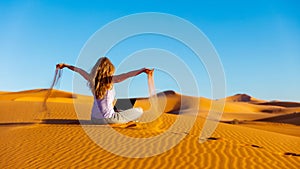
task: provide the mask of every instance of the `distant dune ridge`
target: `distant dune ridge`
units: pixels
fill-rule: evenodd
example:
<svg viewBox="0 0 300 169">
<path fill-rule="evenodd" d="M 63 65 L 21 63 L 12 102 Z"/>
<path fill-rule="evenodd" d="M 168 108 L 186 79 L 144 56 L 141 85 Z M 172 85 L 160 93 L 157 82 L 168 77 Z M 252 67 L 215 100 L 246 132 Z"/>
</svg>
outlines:
<svg viewBox="0 0 300 169">
<path fill-rule="evenodd" d="M 237 94 L 233 96 L 231 96 L 226 98 L 226 101 L 241 102 L 250 102 L 251 100 L 251 96 L 250 96 L 246 94 Z"/>
<path fill-rule="evenodd" d="M 185 139 L 172 149 L 159 155 L 147 158 L 135 159 L 120 157 L 106 151 L 93 142 L 79 125 L 100 129 L 107 126 L 93 125 L 90 121 L 90 111 L 93 101 L 92 96 L 86 96 L 58 90 L 53 90 L 47 102 L 51 114 L 47 116 L 40 115 L 40 109 L 47 90 L 43 89 L 16 92 L 0 92 L 0 132 L 1 136 L 0 149 L 0 168 L 40 168 L 59 167 L 64 168 L 69 167 L 90 168 L 198 168 L 245 168 L 249 167 L 258 168 L 300 168 L 299 158 L 300 150 L 300 102 L 267 101 L 258 99 L 246 94 L 238 94 L 217 100 L 200 97 L 185 96 L 170 90 L 158 93 L 159 104 L 164 105 L 164 111 L 156 121 L 148 123 L 139 123 L 127 125 L 112 125 L 116 131 L 131 137 L 153 137 L 167 131 L 180 115 L 196 115 L 195 123 L 190 131 L 171 131 L 175 135 L 185 135 Z M 214 134 L 203 144 L 198 143 L 198 138 L 212 104 L 219 104 L 220 101 L 225 101 L 225 105 L 221 120 Z M 142 107 L 146 112 L 151 106 L 148 98 L 131 98 L 134 107 Z M 78 115 L 73 104 L 80 104 L 87 110 Z M 199 103 L 198 112 L 194 112 L 191 107 L 195 102 Z M 172 137 L 167 141 L 162 141 L 161 146 L 172 143 Z M 147 147 L 141 147 L 136 153 L 147 151 Z"/>
</svg>

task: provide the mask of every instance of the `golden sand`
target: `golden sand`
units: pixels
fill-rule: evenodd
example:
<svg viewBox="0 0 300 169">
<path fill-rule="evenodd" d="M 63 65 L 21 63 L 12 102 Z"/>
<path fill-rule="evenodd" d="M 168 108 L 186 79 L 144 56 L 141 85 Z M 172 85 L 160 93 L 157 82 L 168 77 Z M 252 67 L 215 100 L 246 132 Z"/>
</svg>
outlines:
<svg viewBox="0 0 300 169">
<path fill-rule="evenodd" d="M 86 112 L 78 116 L 72 102 L 76 100 L 90 108 L 92 99 L 86 96 L 74 95 L 68 92 L 56 91 L 50 97 L 48 104 L 50 114 L 40 112 L 45 90 L 32 90 L 14 93 L 8 92 L 0 93 L 0 134 L 1 138 L 0 147 L 0 168 L 68 168 L 72 167 L 83 168 L 144 168 L 159 169 L 168 168 L 271 168 L 300 168 L 300 140 L 298 119 L 300 110 L 297 104 L 280 105 L 276 104 L 259 104 L 267 101 L 255 100 L 232 97 L 227 99 L 224 113 L 221 120 L 227 123 L 219 123 L 217 128 L 211 137 L 204 143 L 199 144 L 199 136 L 205 122 L 205 118 L 213 100 L 205 98 L 189 98 L 199 101 L 199 113 L 193 126 L 190 131 L 184 131 L 179 128 L 171 131 L 169 129 L 179 116 L 180 105 L 189 105 L 185 103 L 181 104 L 181 95 L 174 93 L 166 93 L 166 103 L 165 112 L 156 121 L 148 123 L 138 123 L 123 125 L 112 125 L 113 129 L 124 135 L 135 138 L 149 138 L 168 131 L 169 140 L 160 142 L 159 146 L 164 147 L 173 143 L 176 137 L 183 136 L 183 140 L 173 148 L 156 156 L 144 158 L 130 158 L 119 156 L 107 151 L 99 146 L 85 133 L 84 126 L 96 132 L 104 130 L 108 125 L 93 125 L 89 120 L 90 112 Z M 150 105 L 148 99 L 138 99 L 134 106 L 148 109 Z M 133 155 L 145 151 L 149 151 L 149 147 L 156 145 L 149 144 L 149 146 L 132 151 Z M 115 142 L 117 147 L 122 140 L 105 140 L 109 142 Z M 288 105 L 297 105 L 291 107 Z"/>
</svg>

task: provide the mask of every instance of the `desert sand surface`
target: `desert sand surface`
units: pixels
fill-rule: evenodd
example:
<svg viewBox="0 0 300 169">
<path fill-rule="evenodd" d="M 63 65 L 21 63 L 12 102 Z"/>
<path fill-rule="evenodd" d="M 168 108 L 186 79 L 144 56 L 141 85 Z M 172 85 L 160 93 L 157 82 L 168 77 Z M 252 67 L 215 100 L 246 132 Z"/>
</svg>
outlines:
<svg viewBox="0 0 300 169">
<path fill-rule="evenodd" d="M 154 121 L 146 123 L 138 122 L 121 125 L 95 125 L 90 122 L 90 111 L 93 101 L 92 97 L 79 95 L 57 90 L 53 90 L 51 95 L 47 102 L 48 112 L 42 111 L 42 102 L 47 91 L 43 89 L 16 92 L 0 92 L 0 134 L 1 138 L 0 147 L 0 168 L 122 168 L 149 168 L 153 169 L 176 168 L 266 168 L 272 169 L 277 168 L 300 169 L 300 136 L 299 132 L 300 110 L 300 103 L 293 102 L 271 101 L 260 100 L 244 94 L 240 94 L 217 100 L 213 100 L 201 97 L 199 98 L 181 95 L 172 91 L 163 92 L 158 95 L 159 104 L 165 103 L 163 113 Z M 106 150 L 94 142 L 85 131 L 90 130 L 95 136 L 101 137 L 101 132 L 110 127 L 115 131 L 132 138 L 150 138 L 165 133 L 169 134 L 168 140 L 159 141 L 159 146 L 164 147 L 174 142 L 177 137 L 184 137 L 179 143 L 169 150 L 157 155 L 143 158 L 132 158 L 120 156 Z M 210 137 L 203 143 L 199 143 L 199 137 L 205 123 L 208 112 L 213 102 L 218 103 L 225 100 L 224 112 L 216 129 Z M 189 113 L 195 115 L 195 122 L 189 131 L 184 130 L 179 127 L 169 130 L 173 123 L 181 116 L 192 117 Z M 150 108 L 149 98 L 137 98 L 134 107 L 142 107 L 145 111 Z M 118 138 L 112 139 L 99 138 L 108 142 L 126 152 L 127 148 Z M 151 151 L 150 146 L 157 146 L 151 143 L 146 147 L 141 147 L 131 152 L 133 157 L 142 152 Z M 199 103 L 198 112 L 191 110 L 189 106 L 192 101 Z M 79 105 L 84 111 L 75 108 L 74 104 Z"/>
</svg>

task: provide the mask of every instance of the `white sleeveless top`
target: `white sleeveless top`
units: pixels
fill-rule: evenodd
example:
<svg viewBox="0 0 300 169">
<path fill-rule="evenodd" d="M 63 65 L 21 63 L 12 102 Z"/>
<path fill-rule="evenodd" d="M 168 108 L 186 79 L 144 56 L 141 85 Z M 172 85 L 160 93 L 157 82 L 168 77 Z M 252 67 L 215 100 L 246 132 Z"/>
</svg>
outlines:
<svg viewBox="0 0 300 169">
<path fill-rule="evenodd" d="M 114 114 L 113 102 L 115 97 L 115 91 L 113 87 L 112 89 L 107 91 L 106 94 L 103 99 L 96 99 L 96 97 L 94 97 L 94 103 L 93 105 L 91 117 L 94 118 L 98 119 L 107 118 L 111 118 Z"/>
</svg>

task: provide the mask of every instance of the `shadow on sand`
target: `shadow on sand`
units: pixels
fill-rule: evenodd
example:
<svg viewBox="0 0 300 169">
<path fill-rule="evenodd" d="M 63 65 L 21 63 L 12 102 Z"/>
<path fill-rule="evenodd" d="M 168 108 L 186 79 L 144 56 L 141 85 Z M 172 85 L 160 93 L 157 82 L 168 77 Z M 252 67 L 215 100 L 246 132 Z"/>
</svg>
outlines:
<svg viewBox="0 0 300 169">
<path fill-rule="evenodd" d="M 94 123 L 90 120 L 86 120 L 68 119 L 44 119 L 40 121 L 30 122 L 16 122 L 0 123 L 0 126 L 16 126 L 25 125 L 42 124 L 48 124 L 65 125 L 97 125 L 107 125 L 105 124 L 96 124 Z"/>
</svg>

